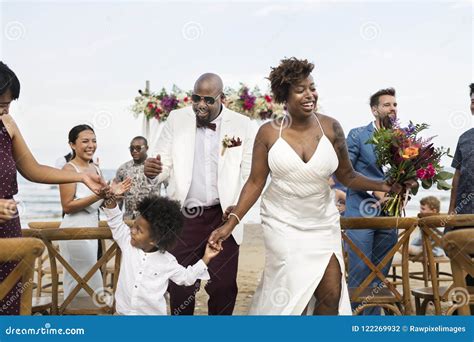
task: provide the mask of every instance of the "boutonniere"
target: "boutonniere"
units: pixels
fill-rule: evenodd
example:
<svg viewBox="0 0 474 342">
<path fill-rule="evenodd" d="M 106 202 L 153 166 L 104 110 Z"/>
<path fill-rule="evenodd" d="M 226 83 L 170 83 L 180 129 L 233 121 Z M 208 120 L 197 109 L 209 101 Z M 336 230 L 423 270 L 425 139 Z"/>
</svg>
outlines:
<svg viewBox="0 0 474 342">
<path fill-rule="evenodd" d="M 230 138 L 229 136 L 225 135 L 223 141 L 222 139 L 222 144 L 223 146 L 221 156 L 223 156 L 227 148 L 230 148 L 240 146 L 242 145 L 242 142 L 240 138 L 239 137 L 235 138 L 235 137 Z"/>
</svg>

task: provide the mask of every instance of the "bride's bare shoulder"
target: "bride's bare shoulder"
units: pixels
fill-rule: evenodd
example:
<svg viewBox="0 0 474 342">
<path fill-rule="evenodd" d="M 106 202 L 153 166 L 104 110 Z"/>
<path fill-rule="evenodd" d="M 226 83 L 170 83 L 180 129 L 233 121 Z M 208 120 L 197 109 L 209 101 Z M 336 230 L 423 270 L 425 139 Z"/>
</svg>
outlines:
<svg viewBox="0 0 474 342">
<path fill-rule="evenodd" d="M 317 115 L 324 130 L 325 134 L 329 137 L 334 137 L 341 134 L 344 135 L 342 128 L 338 120 L 330 116 L 323 114 L 318 113 Z"/>
</svg>

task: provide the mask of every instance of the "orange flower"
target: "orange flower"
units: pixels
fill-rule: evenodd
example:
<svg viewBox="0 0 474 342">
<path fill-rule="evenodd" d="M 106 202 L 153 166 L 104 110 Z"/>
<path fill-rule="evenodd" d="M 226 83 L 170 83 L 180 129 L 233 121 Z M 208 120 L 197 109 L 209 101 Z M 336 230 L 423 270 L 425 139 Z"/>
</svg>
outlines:
<svg viewBox="0 0 474 342">
<path fill-rule="evenodd" d="M 404 159 L 406 160 L 411 159 L 417 157 L 419 154 L 419 148 L 415 146 L 411 146 L 406 148 L 405 148 L 402 153 L 403 160 Z"/>
</svg>

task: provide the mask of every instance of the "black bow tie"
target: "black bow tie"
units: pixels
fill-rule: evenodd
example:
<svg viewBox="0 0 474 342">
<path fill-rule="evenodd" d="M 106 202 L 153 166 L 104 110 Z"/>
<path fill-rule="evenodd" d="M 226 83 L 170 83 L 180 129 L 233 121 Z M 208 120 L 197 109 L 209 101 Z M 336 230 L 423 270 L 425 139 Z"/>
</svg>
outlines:
<svg viewBox="0 0 474 342">
<path fill-rule="evenodd" d="M 202 123 L 198 121 L 197 122 L 197 128 L 206 128 L 210 129 L 214 131 L 216 131 L 216 124 L 214 123 Z"/>
</svg>

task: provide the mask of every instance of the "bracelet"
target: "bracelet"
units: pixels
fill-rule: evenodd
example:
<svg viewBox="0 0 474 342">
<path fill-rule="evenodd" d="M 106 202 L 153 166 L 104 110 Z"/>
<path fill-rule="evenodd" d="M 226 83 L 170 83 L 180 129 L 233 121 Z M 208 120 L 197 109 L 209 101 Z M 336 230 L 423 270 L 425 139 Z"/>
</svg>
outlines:
<svg viewBox="0 0 474 342">
<path fill-rule="evenodd" d="M 234 216 L 237 220 L 239 225 L 241 221 L 239 217 L 234 213 L 229 213 L 229 215 L 227 216 L 231 217 L 229 216 Z"/>
</svg>

